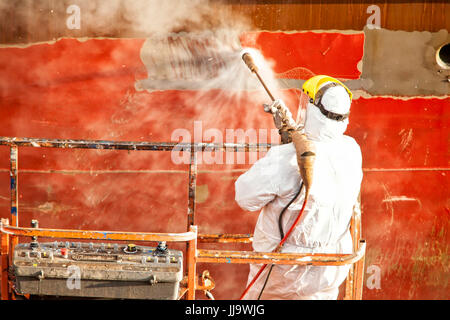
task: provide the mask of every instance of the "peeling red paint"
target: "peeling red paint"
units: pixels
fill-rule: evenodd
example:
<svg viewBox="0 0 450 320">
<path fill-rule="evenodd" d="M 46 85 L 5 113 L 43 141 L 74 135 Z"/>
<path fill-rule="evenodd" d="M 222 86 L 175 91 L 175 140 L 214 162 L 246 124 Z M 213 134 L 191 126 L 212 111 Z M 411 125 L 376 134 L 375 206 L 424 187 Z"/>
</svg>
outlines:
<svg viewBox="0 0 450 320">
<path fill-rule="evenodd" d="M 350 79 L 358 79 L 361 73 L 358 69 L 358 64 L 361 60 L 363 56 L 364 36 L 362 32 L 347 34 L 327 32 L 302 32 L 298 33 L 274 32 L 249 32 L 242 36 L 242 45 L 261 50 L 264 56 L 268 59 L 274 61 L 274 70 L 280 78 L 301 79 L 306 79 L 313 75 L 321 74 L 325 74 L 339 78 Z"/>
</svg>

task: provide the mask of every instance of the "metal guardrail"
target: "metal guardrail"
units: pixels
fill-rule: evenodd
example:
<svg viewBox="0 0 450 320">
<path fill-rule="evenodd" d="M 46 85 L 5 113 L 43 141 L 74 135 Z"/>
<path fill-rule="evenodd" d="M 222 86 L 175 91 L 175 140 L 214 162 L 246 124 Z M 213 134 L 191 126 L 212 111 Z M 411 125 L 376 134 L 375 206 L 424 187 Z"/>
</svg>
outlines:
<svg viewBox="0 0 450 320">
<path fill-rule="evenodd" d="M 8 267 L 11 263 L 12 251 L 17 243 L 19 236 L 103 240 L 144 241 L 179 241 L 187 243 L 187 288 L 181 295 L 187 292 L 187 299 L 195 299 L 195 291 L 208 289 L 203 285 L 198 283 L 197 278 L 196 264 L 200 262 L 211 263 L 278 264 L 303 265 L 353 265 L 347 278 L 345 299 L 362 299 L 362 284 L 366 245 L 365 241 L 360 239 L 361 230 L 360 225 L 360 217 L 354 215 L 351 222 L 351 229 L 354 253 L 350 254 L 318 254 L 265 253 L 242 251 L 210 250 L 198 249 L 198 242 L 205 243 L 252 243 L 252 234 L 221 234 L 203 235 L 197 233 L 197 227 L 194 223 L 195 213 L 195 194 L 197 174 L 197 161 L 196 153 L 209 150 L 229 152 L 243 152 L 268 150 L 272 144 L 196 143 L 120 142 L 116 141 L 92 140 L 70 140 L 0 137 L 0 145 L 10 146 L 10 152 L 11 226 L 7 219 L 2 219 L 0 224 L 2 277 L 1 282 L 1 293 L 2 299 L 8 298 L 14 295 L 12 288 L 13 284 L 8 279 Z M 73 149 L 89 149 L 163 151 L 182 150 L 190 152 L 187 222 L 187 233 L 138 233 L 130 232 L 29 228 L 19 227 L 18 192 L 18 147 L 68 148 Z"/>
</svg>

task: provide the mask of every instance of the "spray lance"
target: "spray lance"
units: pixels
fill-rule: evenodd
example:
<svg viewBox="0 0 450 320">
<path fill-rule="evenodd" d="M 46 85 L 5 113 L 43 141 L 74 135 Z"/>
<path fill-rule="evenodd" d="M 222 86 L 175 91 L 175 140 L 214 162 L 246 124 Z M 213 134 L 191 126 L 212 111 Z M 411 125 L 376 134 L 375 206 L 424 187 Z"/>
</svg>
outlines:
<svg viewBox="0 0 450 320">
<path fill-rule="evenodd" d="M 283 245 L 294 229 L 300 218 L 305 208 L 309 194 L 313 178 L 313 167 L 315 158 L 314 147 L 313 143 L 307 139 L 306 135 L 302 133 L 293 119 L 291 114 L 285 105 L 276 100 L 269 90 L 259 73 L 257 67 L 249 53 L 244 53 L 241 57 L 252 73 L 256 75 L 259 80 L 272 101 L 272 106 L 264 106 L 265 112 L 271 112 L 274 119 L 275 125 L 279 130 L 282 144 L 293 142 L 296 152 L 297 161 L 302 182 L 301 186 L 296 194 L 281 212 L 279 218 L 279 227 L 281 240 L 274 252 L 280 252 Z M 305 193 L 303 205 L 296 219 L 285 235 L 281 223 L 283 214 L 305 187 Z M 242 294 L 239 300 L 242 300 L 264 270 L 268 266 L 265 263 L 260 269 Z M 261 296 L 272 270 L 273 266 L 272 264 L 262 289 L 259 295 L 258 300 Z"/>
</svg>

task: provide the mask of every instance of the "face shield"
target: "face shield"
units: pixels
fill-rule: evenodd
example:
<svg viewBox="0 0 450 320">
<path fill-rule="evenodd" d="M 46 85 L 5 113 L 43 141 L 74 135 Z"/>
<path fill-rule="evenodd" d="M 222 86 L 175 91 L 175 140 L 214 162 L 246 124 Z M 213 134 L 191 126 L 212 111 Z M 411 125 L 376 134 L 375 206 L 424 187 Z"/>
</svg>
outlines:
<svg viewBox="0 0 450 320">
<path fill-rule="evenodd" d="M 310 102 L 307 103 L 304 128 L 308 139 L 318 141 L 336 138 L 343 135 L 347 128 L 348 124 L 348 118 L 340 121 L 338 120 L 327 118 L 318 107 Z M 342 115 L 349 114 L 351 102 L 348 92 L 344 87 L 339 85 L 337 86 L 332 86 L 325 91 L 320 101 L 322 106 L 325 110 L 334 114 Z"/>
</svg>

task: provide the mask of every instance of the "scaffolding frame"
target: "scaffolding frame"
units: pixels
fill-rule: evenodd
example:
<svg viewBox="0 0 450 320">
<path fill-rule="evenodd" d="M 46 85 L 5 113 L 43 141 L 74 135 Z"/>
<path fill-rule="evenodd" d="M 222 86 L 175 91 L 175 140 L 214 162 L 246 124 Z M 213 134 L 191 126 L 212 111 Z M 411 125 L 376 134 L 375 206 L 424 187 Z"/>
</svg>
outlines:
<svg viewBox="0 0 450 320">
<path fill-rule="evenodd" d="M 345 284 L 344 300 L 362 300 L 366 245 L 365 240 L 361 239 L 361 218 L 359 210 L 354 210 L 350 224 L 350 230 L 353 241 L 353 254 L 329 254 L 315 253 L 299 254 L 270 252 L 266 253 L 247 251 L 213 250 L 199 249 L 198 243 L 252 243 L 252 234 L 199 234 L 195 219 L 195 205 L 197 170 L 197 153 L 205 151 L 230 152 L 267 151 L 273 144 L 200 143 L 174 143 L 86 140 L 39 139 L 32 138 L 0 137 L 0 145 L 10 146 L 10 219 L 0 219 L 0 259 L 1 269 L 0 294 L 2 300 L 16 299 L 19 295 L 15 290 L 14 282 L 11 276 L 12 257 L 20 236 L 69 239 L 86 239 L 98 241 L 104 240 L 141 242 L 146 241 L 186 242 L 186 272 L 180 286 L 179 299 L 184 297 L 189 300 L 195 300 L 197 290 L 208 292 L 214 288 L 214 281 L 206 270 L 201 276 L 197 274 L 197 263 L 279 264 L 296 265 L 333 266 L 351 265 Z M 19 173 L 18 162 L 18 147 L 36 147 L 74 149 L 87 149 L 145 151 L 163 151 L 182 150 L 190 153 L 190 159 L 188 173 L 188 191 L 187 230 L 183 233 L 146 233 L 110 231 L 28 228 L 19 226 L 19 213 L 18 184 Z"/>
</svg>

